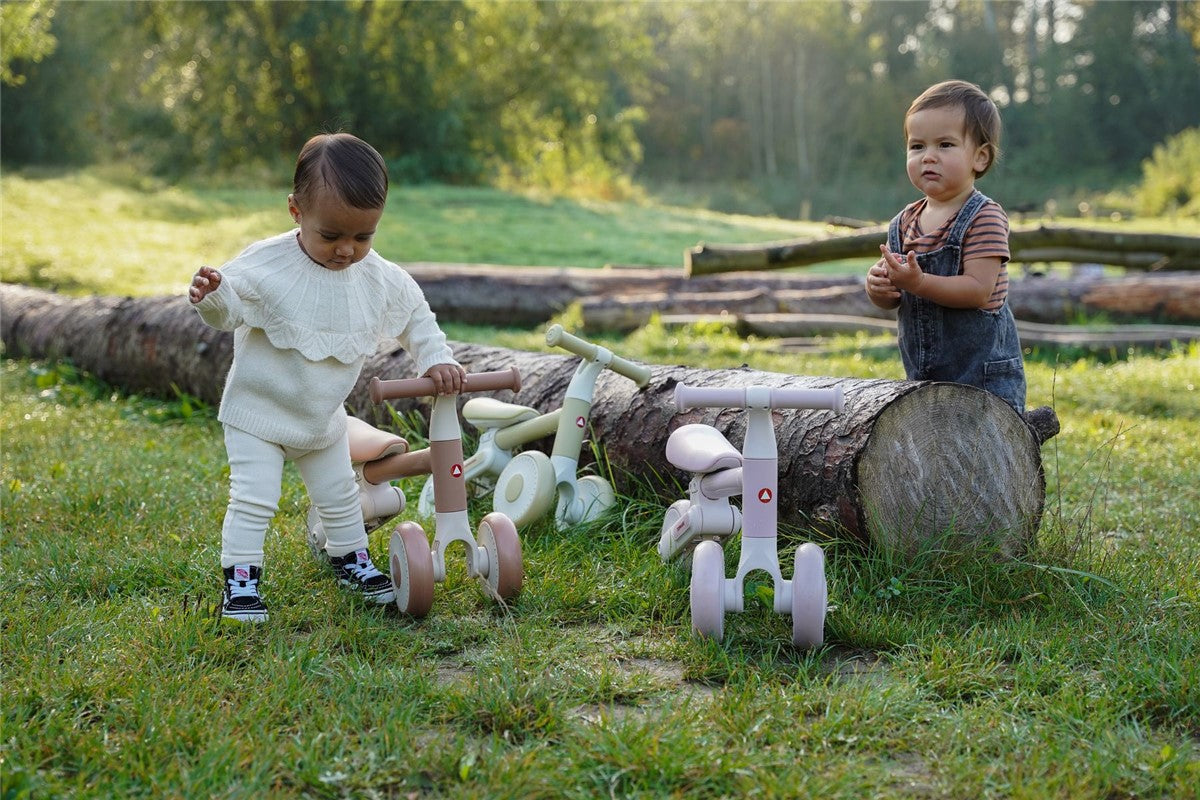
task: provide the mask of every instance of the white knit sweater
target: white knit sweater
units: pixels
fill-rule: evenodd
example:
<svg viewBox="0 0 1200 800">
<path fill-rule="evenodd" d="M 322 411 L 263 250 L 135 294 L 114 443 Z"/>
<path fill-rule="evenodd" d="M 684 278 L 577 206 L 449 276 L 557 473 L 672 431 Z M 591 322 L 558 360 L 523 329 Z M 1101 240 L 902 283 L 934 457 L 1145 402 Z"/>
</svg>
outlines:
<svg viewBox="0 0 1200 800">
<path fill-rule="evenodd" d="M 371 250 L 365 259 L 337 272 L 318 265 L 302 251 L 294 230 L 254 244 L 221 268 L 222 282 L 195 306 L 203 320 L 214 328 L 234 331 L 234 355 L 223 393 L 218 420 L 271 442 L 301 449 L 321 449 L 333 443 L 346 430 L 344 403 L 357 381 L 366 358 L 374 354 L 382 341 L 396 338 L 412 357 L 419 376 L 436 364 L 457 362 L 417 283 L 404 270 Z"/>
</svg>

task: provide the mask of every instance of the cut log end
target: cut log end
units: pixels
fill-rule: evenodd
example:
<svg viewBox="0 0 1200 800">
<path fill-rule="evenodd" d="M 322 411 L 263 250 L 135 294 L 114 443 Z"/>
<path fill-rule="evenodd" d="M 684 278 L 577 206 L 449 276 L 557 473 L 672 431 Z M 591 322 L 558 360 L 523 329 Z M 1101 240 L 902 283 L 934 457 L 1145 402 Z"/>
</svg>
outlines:
<svg viewBox="0 0 1200 800">
<path fill-rule="evenodd" d="M 874 546 L 910 555 L 920 549 L 942 545 L 959 552 L 973 542 L 1012 557 L 1024 551 L 1038 530 L 1046 492 L 1037 435 L 1027 422 L 994 394 L 957 385 L 929 383 L 896 399 L 877 416 L 873 433 L 856 464 L 856 480 L 869 538 Z"/>
</svg>

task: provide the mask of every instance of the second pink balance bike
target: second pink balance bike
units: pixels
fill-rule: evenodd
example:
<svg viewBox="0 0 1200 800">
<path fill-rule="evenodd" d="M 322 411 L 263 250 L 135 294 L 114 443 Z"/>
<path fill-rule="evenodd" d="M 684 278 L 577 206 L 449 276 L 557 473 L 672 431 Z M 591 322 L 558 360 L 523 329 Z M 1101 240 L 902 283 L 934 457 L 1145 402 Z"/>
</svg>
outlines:
<svg viewBox="0 0 1200 800">
<path fill-rule="evenodd" d="M 667 439 L 666 456 L 673 465 L 692 474 L 687 499 L 677 501 L 667 510 L 660 534 L 659 555 L 666 561 L 691 555 L 690 611 L 695 632 L 719 640 L 723 637 L 724 613 L 744 611 L 744 582 L 750 571 L 763 570 L 774 580 L 774 612 L 792 615 L 792 641 L 796 647 L 814 647 L 822 644 L 827 595 L 823 550 L 813 542 L 805 543 L 796 550 L 792 580 L 782 578 L 777 547 L 778 454 L 771 411 L 778 408 L 828 409 L 839 413 L 844 407 L 843 389 L 792 389 L 755 386 L 740 388 L 707 388 L 676 385 L 674 400 L 680 412 L 694 407 L 747 409 L 749 415 L 742 452 L 733 447 L 721 432 L 706 424 L 684 424 Z M 740 529 L 742 533 L 740 560 L 735 577 L 726 579 L 723 542 Z M 742 495 L 742 510 L 731 505 L 730 497 Z"/>
<path fill-rule="evenodd" d="M 548 512 L 558 497 L 554 520 L 559 529 L 596 519 L 617 502 L 609 482 L 597 475 L 577 476 L 579 457 L 586 435 L 596 382 L 602 370 L 609 369 L 644 387 L 651 375 L 649 368 L 627 360 L 567 332 L 557 323 L 547 330 L 546 342 L 582 357 L 567 387 L 561 408 L 541 414 L 536 409 L 489 398 L 473 398 L 464 405 L 462 417 L 482 431 L 477 449 L 465 462 L 465 478 L 484 487 L 494 479 L 493 509 L 508 515 L 519 528 L 540 518 Z M 512 454 L 515 448 L 546 436 L 554 431 L 554 442 L 551 455 L 532 450 Z M 429 514 L 439 489 L 428 479 L 418 499 L 418 511 Z"/>
</svg>

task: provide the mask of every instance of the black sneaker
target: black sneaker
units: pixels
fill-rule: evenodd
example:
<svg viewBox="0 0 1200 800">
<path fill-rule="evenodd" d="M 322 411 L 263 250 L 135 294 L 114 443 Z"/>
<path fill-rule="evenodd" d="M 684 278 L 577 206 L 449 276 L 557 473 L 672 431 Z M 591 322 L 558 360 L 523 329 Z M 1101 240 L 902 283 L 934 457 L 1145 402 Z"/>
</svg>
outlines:
<svg viewBox="0 0 1200 800">
<path fill-rule="evenodd" d="M 260 567 L 253 565 L 237 565 L 223 568 L 225 583 L 222 605 L 222 618 L 244 622 L 265 622 L 268 617 L 267 607 L 261 600 L 258 590 L 258 585 L 262 572 Z"/>
<path fill-rule="evenodd" d="M 378 570 L 372 562 L 367 549 L 363 548 L 339 557 L 330 557 L 330 563 L 341 584 L 360 594 L 364 599 L 377 604 L 386 604 L 394 601 L 394 592 L 390 578 Z"/>
</svg>

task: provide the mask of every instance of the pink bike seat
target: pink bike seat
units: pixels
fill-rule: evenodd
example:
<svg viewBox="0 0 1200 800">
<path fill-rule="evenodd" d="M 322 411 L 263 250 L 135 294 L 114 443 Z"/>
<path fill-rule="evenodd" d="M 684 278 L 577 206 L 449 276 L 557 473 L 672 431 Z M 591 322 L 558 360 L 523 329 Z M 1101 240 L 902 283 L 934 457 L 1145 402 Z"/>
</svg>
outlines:
<svg viewBox="0 0 1200 800">
<path fill-rule="evenodd" d="M 408 444 L 405 439 L 395 434 L 380 430 L 356 417 L 347 416 L 347 430 L 351 461 L 357 463 L 363 463 L 377 460 L 388 456 L 407 452 Z"/>
<path fill-rule="evenodd" d="M 677 467 L 691 473 L 706 474 L 717 471 L 741 466 L 743 459 L 741 453 L 728 442 L 724 435 L 711 426 L 702 424 L 688 424 L 680 427 L 670 434 L 666 447 L 666 455 L 668 460 Z"/>
<path fill-rule="evenodd" d="M 540 415 L 535 408 L 503 402 L 490 397 L 475 397 L 465 402 L 462 413 L 465 419 L 476 428 L 483 429 L 506 427 L 510 425 L 529 420 Z"/>
</svg>

